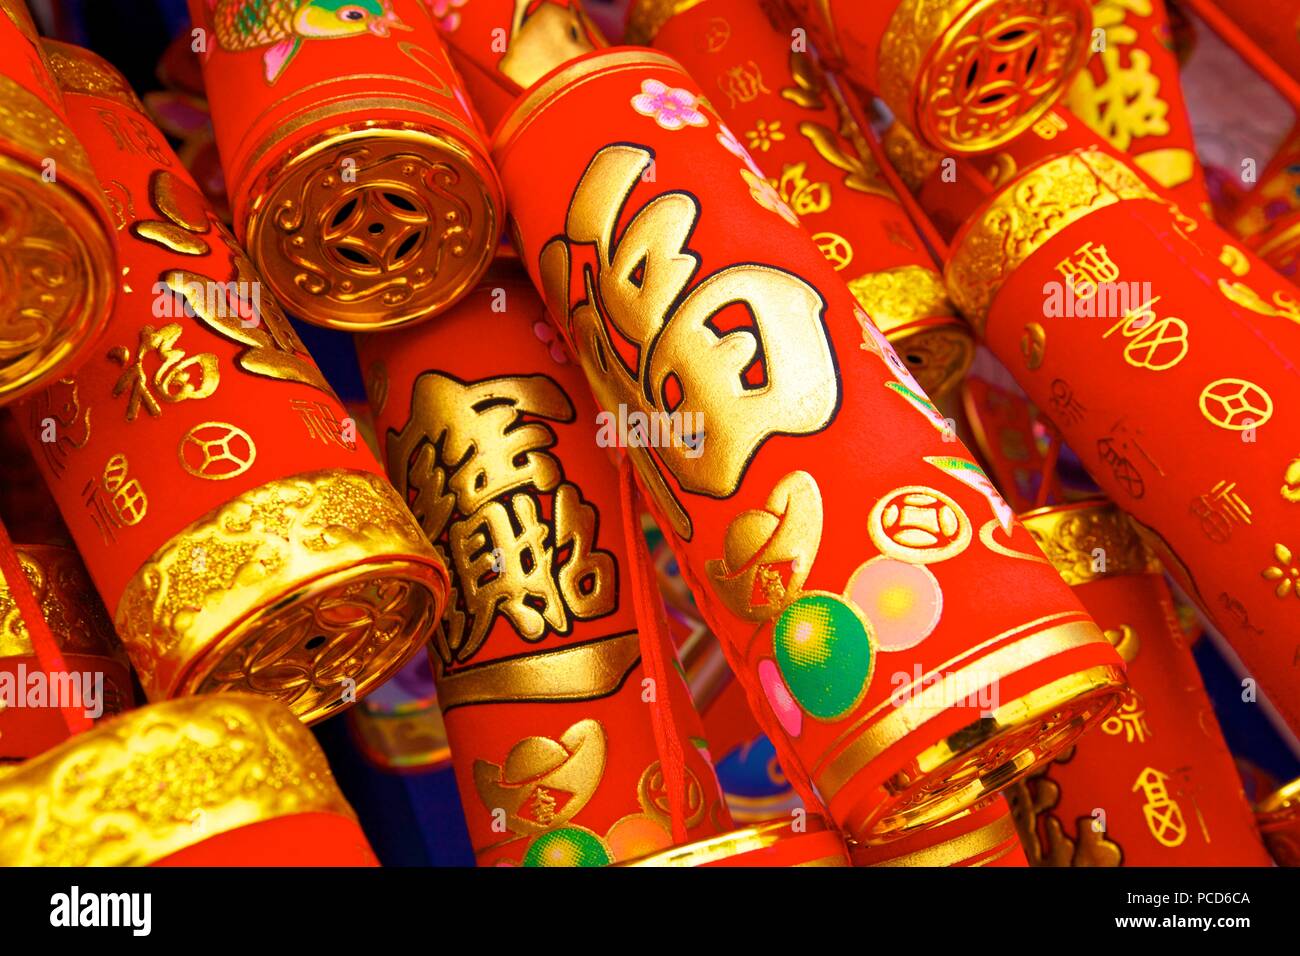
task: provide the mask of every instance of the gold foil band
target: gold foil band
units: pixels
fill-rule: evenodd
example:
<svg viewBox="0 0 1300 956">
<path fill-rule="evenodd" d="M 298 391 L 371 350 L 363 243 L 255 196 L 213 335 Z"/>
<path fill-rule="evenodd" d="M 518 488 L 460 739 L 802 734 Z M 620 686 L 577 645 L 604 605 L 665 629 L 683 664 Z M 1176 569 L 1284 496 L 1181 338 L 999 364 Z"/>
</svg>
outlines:
<svg viewBox="0 0 1300 956">
<path fill-rule="evenodd" d="M 218 834 L 264 821 L 302 813 L 330 813 L 356 820 L 354 813 L 338 789 L 314 736 L 283 706 L 266 698 L 243 695 L 185 698 L 127 711 L 0 776 L 0 866 L 108 866 L 147 865 Z"/>
<path fill-rule="evenodd" d="M 857 864 L 873 867 L 934 867 L 947 868 L 965 865 L 983 866 L 1005 856 L 1019 845 L 1016 828 L 1012 816 L 1007 814 L 981 827 L 933 846 L 923 848 L 875 863 Z M 994 850 L 1001 846 L 1004 852 L 974 864 L 967 864 L 970 860 Z"/>
<path fill-rule="evenodd" d="M 828 831 L 818 829 L 800 833 L 794 832 L 790 820 L 777 820 L 755 826 L 728 832 L 702 840 L 671 848 L 656 854 L 627 862 L 622 866 L 641 867 L 695 867 L 732 858 L 747 853 L 768 848 L 782 841 L 825 835 Z M 841 854 L 817 857 L 794 865 L 799 866 L 849 866 L 847 850 Z"/>
<path fill-rule="evenodd" d="M 272 481 L 243 493 L 198 519 L 159 548 L 129 581 L 116 609 L 115 622 L 150 700 L 215 691 L 245 691 L 276 697 L 309 723 L 363 696 L 402 666 L 428 636 L 443 608 L 448 585 L 446 572 L 401 498 L 386 481 L 366 472 L 329 469 Z"/>
<path fill-rule="evenodd" d="M 127 658 L 107 613 L 87 574 L 78 554 L 72 549 L 58 546 L 18 544 L 15 550 L 44 616 L 61 650 L 66 653 L 112 658 L 127 667 Z M 0 578 L 0 657 L 27 657 L 35 654 L 29 634 L 8 582 Z"/>
<path fill-rule="evenodd" d="M 1267 848 L 1279 866 L 1300 867 L 1300 778 L 1297 778 L 1263 799 L 1256 808 L 1256 820 Z"/>
<path fill-rule="evenodd" d="M 1019 516 L 1023 525 L 1064 580 L 1072 586 L 1082 585 L 1108 576 L 1159 573 L 1160 565 L 1147 548 L 1136 529 L 1121 509 L 1107 499 L 1092 499 L 1084 501 L 1036 509 Z"/>
<path fill-rule="evenodd" d="M 111 100 L 143 114 L 147 114 L 144 104 L 119 72 L 104 60 L 87 49 L 70 44 L 47 40 L 43 42 L 46 59 L 62 90 L 66 93 L 82 94 Z"/>
<path fill-rule="evenodd" d="M 1164 202 L 1123 162 L 1099 150 L 1079 150 L 1044 161 L 1024 171 L 973 215 L 954 240 L 944 276 L 952 299 L 982 336 L 989 312 L 998 291 L 1012 272 L 1061 231 L 1095 212 L 1119 202 L 1140 199 Z"/>
</svg>

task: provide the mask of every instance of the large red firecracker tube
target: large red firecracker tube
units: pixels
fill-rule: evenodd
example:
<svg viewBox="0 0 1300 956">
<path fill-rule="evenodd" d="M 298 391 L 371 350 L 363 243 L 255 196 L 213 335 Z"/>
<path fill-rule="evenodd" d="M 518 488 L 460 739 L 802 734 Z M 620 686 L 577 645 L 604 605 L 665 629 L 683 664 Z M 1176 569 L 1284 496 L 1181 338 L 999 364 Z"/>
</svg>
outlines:
<svg viewBox="0 0 1300 956">
<path fill-rule="evenodd" d="M 1235 767 L 1174 608 L 1172 596 L 1158 566 L 1123 512 L 1103 498 L 1029 511 L 1020 518 L 1128 664 L 1129 689 L 1120 708 L 1076 744 L 1072 752 L 1039 769 L 1022 786 L 1015 803 L 1032 860 L 1039 865 L 1214 866 L 1266 866 L 1269 862 Z"/>
<path fill-rule="evenodd" d="M 1270 337 L 1287 333 L 1294 324 L 1276 317 L 1266 333 L 1263 317 L 1238 309 L 1231 289 L 1203 279 L 1187 267 L 1189 241 L 1167 209 L 1125 165 L 1100 151 L 1077 151 L 1028 168 L 980 209 L 956 239 L 945 275 L 954 299 L 980 328 L 990 349 L 1008 366 L 1034 403 L 1048 415 L 1105 493 L 1139 522 L 1160 558 L 1235 649 L 1293 731 L 1300 728 L 1300 654 L 1294 633 L 1300 580 L 1300 471 L 1294 439 L 1300 428 L 1300 374 Z"/>
<path fill-rule="evenodd" d="M 913 834 L 904 839 L 879 846 L 856 846 L 851 849 L 852 865 L 860 867 L 1027 867 L 1028 863 L 1007 801 L 998 795 L 982 806 L 973 808 L 929 830 Z"/>
<path fill-rule="evenodd" d="M 237 694 L 183 699 L 148 705 L 104 722 L 0 776 L 0 866 L 378 866 L 354 812 L 338 788 L 315 737 L 283 705 L 263 697 Z"/>
<path fill-rule="evenodd" d="M 1294 79 L 1300 82 L 1300 0 L 1208 0 L 1216 7 L 1275 63 Z"/>
<path fill-rule="evenodd" d="M 23 0 L 0 0 L 0 403 L 12 401 L 81 359 L 108 320 L 116 272 L 108 211 L 83 147 L 69 128 L 61 96 L 45 64 L 35 28 Z"/>
<path fill-rule="evenodd" d="M 773 24 L 753 0 L 723 0 L 667 5 L 658 0 L 640 0 L 631 10 L 628 30 L 676 59 L 700 83 L 730 128 L 723 134 L 756 181 L 767 180 L 799 220 L 931 397 L 937 397 L 957 384 L 973 359 L 974 343 L 968 325 L 956 314 L 928 249 L 881 172 L 859 129 L 837 104 L 838 91 L 823 74 L 812 53 L 791 43 L 791 37 Z"/>
<path fill-rule="evenodd" d="M 581 370 L 568 355 L 523 271 L 497 265 L 474 292 L 435 323 L 390 334 L 357 336 L 357 345 L 390 474 L 453 576 L 451 599 L 429 648 L 469 833 L 480 865 L 603 865 L 651 854 L 672 846 L 667 774 L 655 744 L 648 687 L 672 708 L 680 735 L 674 744 L 684 757 L 686 836 L 695 841 L 729 830 L 730 823 L 683 675 L 674 669 L 661 688 L 648 684 L 633 596 L 637 583 L 624 536 L 618 476 L 608 451 L 598 445 L 598 418 Z"/>
<path fill-rule="evenodd" d="M 1036 122 L 1028 133 L 996 152 L 978 157 L 956 159 L 945 175 L 942 156 L 920 145 L 905 129 L 895 123 L 885 135 L 886 153 L 917 196 L 922 209 L 943 235 L 951 240 L 991 197 L 1038 163 L 1082 151 L 1100 153 L 1127 185 L 1117 199 L 1130 221 L 1110 228 L 1143 230 L 1153 226 L 1162 231 L 1187 280 L 1205 284 L 1209 302 L 1237 308 L 1239 316 L 1292 359 L 1300 359 L 1300 306 L 1294 285 L 1274 269 L 1262 246 L 1258 254 L 1196 208 L 1184 209 L 1133 160 L 1121 154 L 1073 115 L 1058 107 Z M 1093 307 L 1093 283 L 1116 281 L 1100 266 L 1090 282 L 1079 277 L 1069 310 L 1082 318 Z M 983 310 L 969 316 L 978 328 L 982 325 Z M 1103 249 L 1106 233 L 1097 236 L 1096 244 Z"/>
<path fill-rule="evenodd" d="M 861 842 L 875 842 L 939 820 L 977 801 L 1061 747 L 1114 703 L 1123 676 L 1116 656 L 844 284 L 768 183 L 755 183 L 696 85 L 674 61 L 651 51 L 623 48 L 589 56 L 538 83 L 502 124 L 493 148 L 510 200 L 520 253 L 612 424 L 611 440 L 626 447 L 688 582 L 788 771 L 810 801 L 814 784 L 837 822 Z"/>
<path fill-rule="evenodd" d="M 845 0 L 791 0 L 791 4 L 821 52 L 830 58 L 834 68 L 881 97 L 894 115 L 931 147 L 955 154 L 990 150 L 1020 135 L 1060 97 L 1085 58 L 1093 19 L 1086 0 Z"/>
<path fill-rule="evenodd" d="M 278 697 L 305 721 L 323 717 L 376 687 L 417 651 L 439 614 L 446 596 L 446 573 L 406 508 L 246 256 L 215 218 L 159 131 L 151 126 L 123 78 L 99 57 L 77 47 L 49 42 L 48 56 L 63 87 L 72 125 L 86 143 L 118 218 L 118 256 L 123 272 L 113 318 L 97 352 L 73 374 L 15 407 L 15 414 L 150 699 L 237 689 Z"/>
<path fill-rule="evenodd" d="M 487 158 L 484 136 L 423 0 L 358 0 L 348 3 L 307 0 L 188 0 L 192 20 L 204 45 L 203 72 L 238 235 L 273 291 L 291 313 L 312 323 L 353 330 L 384 328 L 429 318 L 471 289 L 494 255 L 502 218 L 500 186 Z"/>
<path fill-rule="evenodd" d="M 490 131 L 508 111 L 520 92 L 547 73 L 579 55 L 609 46 L 599 29 L 586 14 L 580 0 L 465 0 L 444 6 L 444 15 L 435 18 L 451 59 L 457 67 L 475 107 Z"/>
<path fill-rule="evenodd" d="M 1172 43 L 1169 19 L 1164 0 L 1148 0 L 1144 5 L 1119 0 L 1092 0 L 1094 39 L 1089 45 L 1090 58 L 1070 86 L 1061 103 L 1149 176 L 1186 210 L 1208 209 L 1209 198 L 1203 172 L 1197 159 L 1191 124 L 1179 82 L 1179 65 Z"/>
<path fill-rule="evenodd" d="M 129 661 L 108 615 L 90 581 L 79 556 L 73 549 L 54 545 L 20 543 L 14 550 L 67 667 L 66 674 L 45 674 L 9 583 L 0 574 L 0 763 L 34 757 L 64 740 L 69 733 L 58 708 L 58 695 L 72 687 L 88 716 L 98 719 L 113 715 L 135 704 Z"/>
</svg>

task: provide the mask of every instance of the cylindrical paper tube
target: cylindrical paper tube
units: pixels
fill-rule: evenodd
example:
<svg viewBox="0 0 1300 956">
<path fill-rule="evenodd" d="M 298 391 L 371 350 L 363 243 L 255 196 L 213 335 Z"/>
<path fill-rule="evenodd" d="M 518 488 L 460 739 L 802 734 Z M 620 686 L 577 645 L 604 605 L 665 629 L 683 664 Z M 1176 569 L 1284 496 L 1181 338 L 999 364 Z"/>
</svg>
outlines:
<svg viewBox="0 0 1300 956">
<path fill-rule="evenodd" d="M 161 702 L 133 710 L 75 737 L 0 777 L 0 866 L 373 866 L 378 864 L 353 811 L 341 793 L 315 738 L 282 704 L 249 694 Z"/>
<path fill-rule="evenodd" d="M 357 330 L 389 327 L 430 317 L 470 290 L 495 252 L 501 221 L 500 186 L 486 154 L 482 133 L 424 2 L 417 0 L 189 0 L 191 18 L 207 44 L 203 70 L 238 235 L 271 288 L 293 315 L 318 324 Z"/>
<path fill-rule="evenodd" d="M 1271 794 L 1259 803 L 1257 810 L 1257 823 L 1270 854 L 1279 866 L 1300 867 L 1300 779 L 1297 779 Z"/>
<path fill-rule="evenodd" d="M 860 867 L 1026 867 L 1028 863 L 1007 801 L 998 795 L 984 805 L 961 814 L 931 829 L 888 844 L 875 846 L 854 846 L 851 850 L 852 865 Z"/>
<path fill-rule="evenodd" d="M 17 544 L 16 554 L 67 666 L 66 673 L 44 673 L 9 585 L 0 575 L 0 762 L 34 757 L 67 738 L 67 730 L 58 708 L 74 703 L 94 719 L 111 716 L 134 705 L 134 695 L 128 658 L 75 550 L 46 544 Z"/>
<path fill-rule="evenodd" d="M 1032 861 L 1037 865 L 1260 866 L 1269 863 L 1238 776 L 1176 614 L 1169 589 L 1134 527 L 1118 508 L 1101 498 L 1072 504 L 1042 508 L 1022 515 L 1022 521 L 1128 663 L 1130 688 L 1121 707 L 1075 745 L 1074 751 L 1027 781 L 1028 799 L 1018 802 Z"/>
<path fill-rule="evenodd" d="M 61 96 L 48 71 L 35 29 L 22 0 L 0 0 L 0 403 L 11 401 L 82 358 L 108 320 L 116 272 L 109 214 L 83 146 L 68 127 Z"/>
<path fill-rule="evenodd" d="M 1216 7 L 1253 43 L 1295 80 L 1300 81 L 1300 0 L 1208 0 Z"/>
<path fill-rule="evenodd" d="M 1300 374 L 1267 337 L 1264 322 L 1280 336 L 1295 323 L 1237 310 L 1234 287 L 1207 283 L 1187 267 L 1189 242 L 1166 210 L 1128 168 L 1103 153 L 1080 150 L 1029 168 L 992 199 L 957 237 L 946 275 L 954 299 L 982 328 L 990 349 L 1011 369 L 1034 403 L 1049 416 L 1105 493 L 1138 520 L 1157 547 L 1158 556 L 1221 630 L 1291 727 L 1300 731 L 1300 658 L 1295 635 L 1296 605 L 1300 590 L 1300 471 L 1294 439 L 1300 426 Z"/>
<path fill-rule="evenodd" d="M 1128 0 L 1092 0 L 1094 32 L 1089 60 L 1071 84 L 1062 102 L 1091 129 L 1103 136 L 1187 210 L 1208 209 L 1209 199 L 1202 169 L 1197 161 L 1190 120 L 1179 84 L 1179 66 L 1172 44 L 1165 0 L 1150 0 L 1136 4 Z"/>
<path fill-rule="evenodd" d="M 626 447 L 708 624 L 721 641 L 786 769 L 810 799 L 814 784 L 838 823 L 861 842 L 874 842 L 939 820 L 971 805 L 1064 745 L 1116 700 L 1120 661 L 892 350 L 770 184 L 754 178 L 692 80 L 662 53 L 624 48 L 589 56 L 535 86 L 500 128 L 494 150 L 510 199 L 522 257 L 611 421 L 610 441 Z"/>
<path fill-rule="evenodd" d="M 831 57 L 834 67 L 881 97 L 896 117 L 934 148 L 956 153 L 982 152 L 1015 138 L 1044 113 L 1063 92 L 1086 56 L 1092 18 L 1087 0 L 874 0 L 791 0 L 821 51 Z"/>
<path fill-rule="evenodd" d="M 581 0 L 466 0 L 442 4 L 445 12 L 438 17 L 439 3 L 433 3 L 435 17 L 452 60 L 457 67 L 475 107 L 489 130 L 493 129 L 524 89 L 553 69 L 582 54 L 609 46 L 598 28 L 584 12 Z"/>
<path fill-rule="evenodd" d="M 101 348 L 74 375 L 25 401 L 16 411 L 24 433 L 150 698 L 239 689 L 278 697 L 305 721 L 320 718 L 363 695 L 402 665 L 424 642 L 445 601 L 446 573 L 412 518 L 245 255 L 211 213 L 159 132 L 148 123 L 119 73 L 88 51 L 51 42 L 49 55 L 64 90 L 73 127 L 84 138 L 119 217 L 118 254 L 124 272 L 115 310 Z"/>
<path fill-rule="evenodd" d="M 684 66 L 704 88 L 730 128 L 719 131 L 756 180 L 766 179 L 802 224 L 931 397 L 947 391 L 958 382 L 973 358 L 974 344 L 968 326 L 956 314 L 926 246 L 884 178 L 868 147 L 864 154 L 841 126 L 862 137 L 847 116 L 842 118 L 833 90 L 809 51 L 792 46 L 789 36 L 777 30 L 753 0 L 709 0 L 669 9 L 659 0 L 642 0 L 632 9 L 631 26 Z"/>
<path fill-rule="evenodd" d="M 723 834 L 714 838 L 671 849 L 633 862 L 633 866 L 666 867 L 849 867 L 850 863 L 843 837 L 815 816 L 804 816 L 798 825 L 788 820 L 775 821 Z"/>
<path fill-rule="evenodd" d="M 686 782 L 685 830 L 692 841 L 730 829 L 728 817 L 683 675 L 671 671 L 666 688 L 647 679 L 633 598 L 638 581 L 625 542 L 617 474 L 601 442 L 599 420 L 581 371 L 568 356 L 535 290 L 518 268 L 497 267 L 480 287 L 436 323 L 393 334 L 358 336 L 358 345 L 390 473 L 453 575 L 452 597 L 429 649 L 470 835 L 480 865 L 601 865 L 641 857 L 672 846 L 667 777 L 656 744 L 649 702 L 657 693 L 677 716 Z"/>
</svg>

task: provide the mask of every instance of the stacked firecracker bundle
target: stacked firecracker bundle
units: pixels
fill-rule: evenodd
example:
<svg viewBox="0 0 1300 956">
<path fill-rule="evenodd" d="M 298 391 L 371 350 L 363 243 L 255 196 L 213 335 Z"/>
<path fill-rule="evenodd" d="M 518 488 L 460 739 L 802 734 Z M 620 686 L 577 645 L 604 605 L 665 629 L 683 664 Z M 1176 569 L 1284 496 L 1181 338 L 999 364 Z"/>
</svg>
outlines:
<svg viewBox="0 0 1300 956">
<path fill-rule="evenodd" d="M 1300 105 L 1300 2 L 1268 0 L 634 0 L 197 0 L 160 4 L 180 30 L 156 65 L 125 62 L 78 27 L 81 3 L 0 0 L 0 574 L 0 864 L 376 864 L 415 842 L 464 847 L 429 859 L 506 866 L 1259 866 L 1300 863 L 1300 721 L 1300 243 L 1300 140 L 1285 128 Z M 1264 93 L 1232 106 L 1251 136 L 1203 135 L 1207 65 L 1245 75 Z M 340 787 L 339 766 L 393 785 Z M 454 800 L 419 784 L 454 774 Z"/>
</svg>

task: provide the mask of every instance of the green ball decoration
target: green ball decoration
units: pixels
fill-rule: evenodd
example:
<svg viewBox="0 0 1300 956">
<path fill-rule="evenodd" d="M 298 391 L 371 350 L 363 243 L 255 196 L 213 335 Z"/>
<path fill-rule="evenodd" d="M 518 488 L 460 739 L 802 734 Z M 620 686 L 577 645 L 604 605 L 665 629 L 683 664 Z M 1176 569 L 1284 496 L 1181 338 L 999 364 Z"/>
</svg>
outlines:
<svg viewBox="0 0 1300 956">
<path fill-rule="evenodd" d="M 812 593 L 801 596 L 786 608 L 776 622 L 773 639 L 775 661 L 795 700 L 806 713 L 819 720 L 835 720 L 850 712 L 862 699 L 870 680 L 874 650 L 865 622 L 843 599 L 831 594 Z"/>
<path fill-rule="evenodd" d="M 537 836 L 529 846 L 523 859 L 523 866 L 548 866 L 593 867 L 605 866 L 613 863 L 613 855 L 598 836 L 584 829 L 576 827 L 563 827 Z"/>
</svg>

